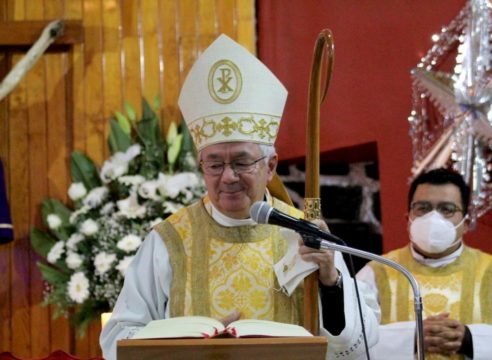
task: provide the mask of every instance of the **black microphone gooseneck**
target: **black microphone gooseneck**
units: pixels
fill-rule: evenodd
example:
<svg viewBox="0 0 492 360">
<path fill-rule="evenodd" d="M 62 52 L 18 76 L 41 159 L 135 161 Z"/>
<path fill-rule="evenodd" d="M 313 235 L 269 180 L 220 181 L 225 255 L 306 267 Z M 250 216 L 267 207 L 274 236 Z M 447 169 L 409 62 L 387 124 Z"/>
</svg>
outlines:
<svg viewBox="0 0 492 360">
<path fill-rule="evenodd" d="M 416 321 L 417 339 L 417 358 L 420 360 L 425 360 L 424 347 L 423 329 L 422 308 L 422 300 L 418 283 L 413 275 L 403 266 L 391 260 L 375 254 L 346 246 L 344 241 L 336 236 L 321 229 L 314 224 L 302 219 L 298 219 L 290 216 L 274 208 L 265 202 L 259 201 L 253 204 L 250 209 L 250 215 L 253 220 L 260 224 L 269 224 L 276 225 L 288 228 L 300 233 L 307 246 L 317 249 L 335 250 L 375 261 L 391 267 L 403 274 L 410 283 L 414 294 L 414 308 Z M 356 281 L 354 273 L 354 283 Z"/>
</svg>

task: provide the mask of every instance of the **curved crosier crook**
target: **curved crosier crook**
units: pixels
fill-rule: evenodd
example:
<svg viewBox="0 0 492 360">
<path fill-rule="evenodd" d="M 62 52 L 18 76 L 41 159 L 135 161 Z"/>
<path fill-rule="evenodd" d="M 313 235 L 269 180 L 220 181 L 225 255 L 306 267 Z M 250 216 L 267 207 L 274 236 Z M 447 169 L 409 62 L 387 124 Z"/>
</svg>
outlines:
<svg viewBox="0 0 492 360">
<path fill-rule="evenodd" d="M 323 29 L 318 36 L 315 45 L 312 64 L 308 97 L 307 129 L 306 140 L 306 160 L 305 183 L 304 215 L 306 220 L 311 220 L 320 218 L 321 214 L 321 205 L 319 183 L 320 166 L 319 162 L 320 116 L 320 105 L 325 100 L 330 83 L 333 69 L 334 59 L 334 43 L 332 34 L 329 29 Z M 318 296 L 318 274 L 315 272 L 304 279 L 304 327 L 314 335 L 318 335 L 319 331 Z M 323 59 L 325 59 L 326 66 L 324 87 L 322 97 L 320 96 L 321 92 L 321 84 Z"/>
</svg>

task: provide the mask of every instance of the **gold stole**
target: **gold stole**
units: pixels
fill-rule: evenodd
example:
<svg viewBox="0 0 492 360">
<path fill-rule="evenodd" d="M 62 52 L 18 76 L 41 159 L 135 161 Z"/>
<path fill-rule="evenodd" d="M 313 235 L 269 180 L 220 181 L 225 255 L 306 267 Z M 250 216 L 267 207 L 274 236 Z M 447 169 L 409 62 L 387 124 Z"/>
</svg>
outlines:
<svg viewBox="0 0 492 360">
<path fill-rule="evenodd" d="M 399 263 L 408 269 L 416 278 L 420 286 L 423 304 L 423 318 L 445 312 L 450 312 L 450 318 L 456 319 L 465 324 L 482 323 L 492 323 L 492 300 L 490 294 L 492 294 L 492 256 L 472 248 L 465 247 L 461 256 L 451 264 L 437 268 L 432 268 L 421 264 L 413 259 L 409 246 L 387 253 L 386 257 Z M 411 321 L 415 320 L 413 296 L 409 282 L 396 270 L 371 261 L 370 265 L 374 270 L 379 291 L 379 299 L 381 307 L 381 325 L 396 322 Z M 463 359 L 459 356 L 446 357 L 434 354 L 426 354 L 426 359 Z"/>
<path fill-rule="evenodd" d="M 204 202 L 209 201 L 206 197 L 200 201 L 171 215 L 168 219 L 155 227 L 167 247 L 173 272 L 169 309 L 172 317 L 194 315 L 209 316 L 219 319 L 229 314 L 234 310 L 239 310 L 242 318 L 257 318 L 301 325 L 303 321 L 303 291 L 301 285 L 292 296 L 288 297 L 281 292 L 273 270 L 273 265 L 280 260 L 287 250 L 287 243 L 281 236 L 279 227 L 267 225 L 224 227 L 216 223 L 207 212 Z M 293 216 L 300 217 L 303 213 L 274 198 L 272 206 Z"/>
</svg>

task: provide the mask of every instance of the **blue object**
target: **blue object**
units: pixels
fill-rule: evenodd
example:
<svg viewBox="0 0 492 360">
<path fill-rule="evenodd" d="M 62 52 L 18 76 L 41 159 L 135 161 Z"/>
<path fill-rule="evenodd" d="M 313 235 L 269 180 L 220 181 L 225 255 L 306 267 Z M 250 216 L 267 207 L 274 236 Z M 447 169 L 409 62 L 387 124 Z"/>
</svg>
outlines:
<svg viewBox="0 0 492 360">
<path fill-rule="evenodd" d="M 14 240 L 14 235 L 12 221 L 11 219 L 9 205 L 8 206 L 6 187 L 2 162 L 0 159 L 0 244 L 8 243 Z"/>
</svg>

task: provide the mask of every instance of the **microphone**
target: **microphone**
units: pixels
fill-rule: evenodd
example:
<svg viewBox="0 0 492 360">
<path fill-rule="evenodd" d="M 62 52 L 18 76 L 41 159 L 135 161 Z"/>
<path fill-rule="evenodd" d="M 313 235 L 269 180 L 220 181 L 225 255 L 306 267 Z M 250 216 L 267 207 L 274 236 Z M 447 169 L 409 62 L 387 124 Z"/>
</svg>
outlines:
<svg viewBox="0 0 492 360">
<path fill-rule="evenodd" d="M 303 235 L 307 235 L 307 239 L 303 237 L 305 241 L 314 240 L 310 237 L 327 240 L 342 245 L 346 245 L 340 238 L 321 229 L 319 227 L 312 223 L 303 219 L 295 218 L 280 211 L 274 208 L 264 201 L 257 201 L 250 207 L 250 216 L 257 224 L 268 224 L 275 225 L 291 229 Z M 319 249 L 320 247 L 320 241 L 315 239 L 315 243 L 307 245 Z"/>
<path fill-rule="evenodd" d="M 250 215 L 253 220 L 259 224 L 270 224 L 288 228 L 301 234 L 305 245 L 317 249 L 333 250 L 357 256 L 384 264 L 393 268 L 406 277 L 412 288 L 414 295 L 414 307 L 416 323 L 417 341 L 417 358 L 420 360 L 425 360 L 424 347 L 422 307 L 422 300 L 419 285 L 413 275 L 404 267 L 396 262 L 379 255 L 346 246 L 345 242 L 336 236 L 324 231 L 314 224 L 303 219 L 298 219 L 284 213 L 274 208 L 264 201 L 257 201 L 250 207 Z"/>
</svg>

